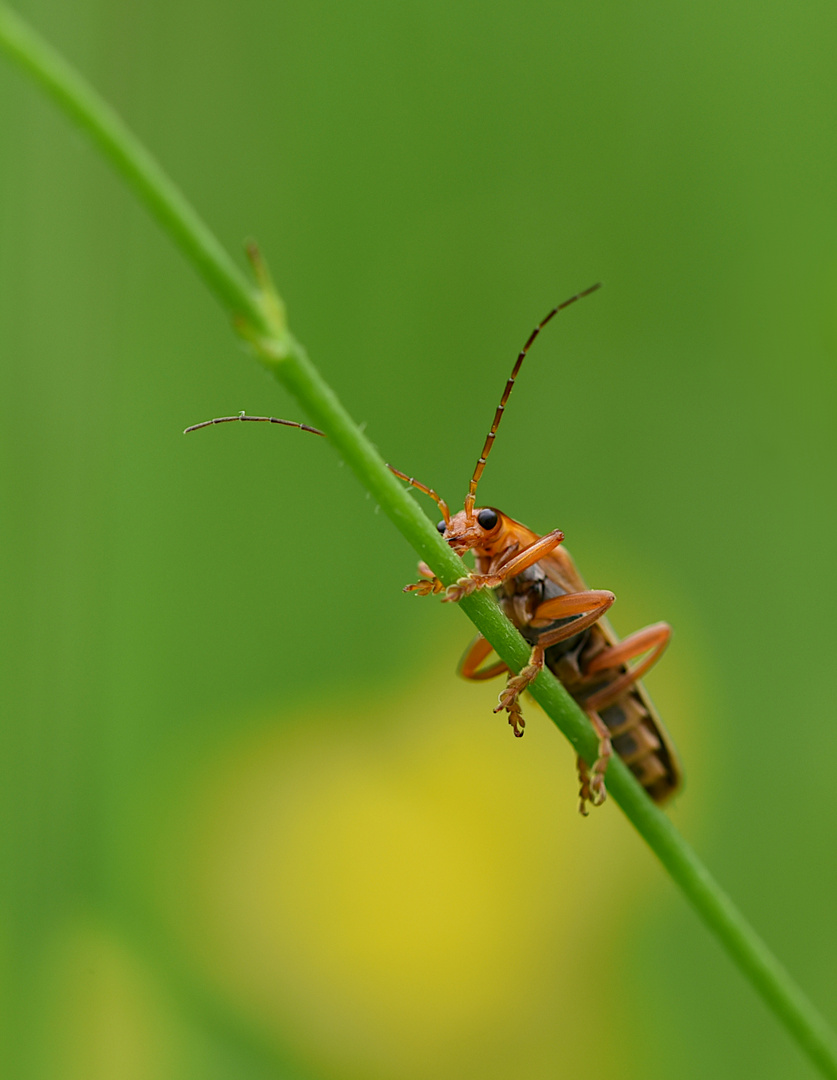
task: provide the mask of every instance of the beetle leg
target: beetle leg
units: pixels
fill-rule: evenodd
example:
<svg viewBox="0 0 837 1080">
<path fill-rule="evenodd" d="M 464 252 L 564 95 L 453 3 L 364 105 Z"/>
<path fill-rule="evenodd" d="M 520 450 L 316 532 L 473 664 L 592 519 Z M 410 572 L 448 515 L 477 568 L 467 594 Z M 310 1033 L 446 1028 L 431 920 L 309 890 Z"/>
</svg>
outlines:
<svg viewBox="0 0 837 1080">
<path fill-rule="evenodd" d="M 590 775 L 589 768 L 585 760 L 579 755 L 577 758 L 577 771 L 580 785 L 579 790 L 579 813 L 583 816 L 588 816 L 588 812 L 586 807 L 588 802 L 592 802 L 592 797 L 590 789 Z"/>
<path fill-rule="evenodd" d="M 543 558 L 563 541 L 564 535 L 561 530 L 556 529 L 539 539 L 499 567 L 495 572 L 482 575 L 473 573 L 462 577 L 454 584 L 448 587 L 443 601 L 457 601 L 479 589 L 498 586 L 502 582 L 519 574 Z"/>
<path fill-rule="evenodd" d="M 509 715 L 509 723 L 512 727 L 516 737 L 522 737 L 525 724 L 519 704 L 519 696 L 537 676 L 544 664 L 544 648 L 539 644 L 533 647 L 528 665 L 522 669 L 517 676 L 510 675 L 505 690 L 500 694 L 498 706 L 494 710 L 495 714 L 505 708 Z"/>
<path fill-rule="evenodd" d="M 590 768 L 581 756 L 577 756 L 577 764 L 579 783 L 579 800 L 578 811 L 583 816 L 588 816 L 587 804 L 597 807 L 603 804 L 607 797 L 607 793 L 602 775 L 598 773 L 591 773 Z"/>
<path fill-rule="evenodd" d="M 670 640 L 671 630 L 667 623 L 661 622 L 637 631 L 617 644 L 602 651 L 586 666 L 585 676 L 624 665 L 630 660 L 652 649 L 647 658 L 621 674 L 613 681 L 586 699 L 584 703 L 585 709 L 597 711 L 614 703 L 631 686 L 644 675 L 659 658 Z"/>
<path fill-rule="evenodd" d="M 484 668 L 479 666 L 492 651 L 492 646 L 482 635 L 478 635 L 471 644 L 461 659 L 458 671 L 462 677 L 469 680 L 479 681 L 490 679 L 508 671 L 507 665 L 500 660 Z"/>
<path fill-rule="evenodd" d="M 578 615 L 572 622 L 545 632 L 539 636 L 537 645 L 533 647 L 529 663 L 517 676 L 510 675 L 506 688 L 501 695 L 495 713 L 504 708 L 509 714 L 509 721 L 516 736 L 521 737 L 525 725 L 519 703 L 519 696 L 535 678 L 543 666 L 545 649 L 559 642 L 574 636 L 598 620 L 615 600 L 614 594 L 606 590 L 589 590 L 585 592 L 565 594 L 542 603 L 535 611 L 535 620 L 547 618 L 551 620 Z M 603 798 L 603 783 L 594 766 L 594 773 L 591 783 L 595 798 L 590 799 L 596 806 Z M 609 737 L 605 746 L 597 726 L 596 731 L 600 736 L 600 752 L 598 760 L 609 757 Z M 496 666 L 485 670 L 492 673 L 479 676 L 487 678 L 499 673 L 501 669 Z M 489 652 L 487 647 L 477 659 L 477 664 Z"/>
<path fill-rule="evenodd" d="M 572 622 L 545 632 L 539 636 L 539 644 L 546 648 L 573 637 L 600 619 L 615 601 L 615 595 L 608 590 L 588 590 L 584 592 L 564 594 L 543 602 L 535 610 L 532 621 L 534 624 L 542 620 L 550 621 L 577 616 Z"/>
<path fill-rule="evenodd" d="M 419 595 L 425 595 L 442 591 L 443 585 L 425 562 L 421 561 L 418 564 L 418 572 L 424 580 L 417 583 L 408 585 L 403 588 L 403 592 L 415 592 Z"/>
<path fill-rule="evenodd" d="M 524 723 L 519 704 L 519 695 L 535 678 L 543 665 L 545 652 L 550 646 L 573 637 L 600 619 L 615 600 L 614 594 L 607 590 L 589 590 L 584 592 L 564 594 L 544 602 L 535 610 L 533 620 L 566 618 L 577 616 L 572 622 L 545 632 L 539 635 L 538 643 L 533 649 L 529 664 L 517 676 L 510 679 L 495 712 L 505 707 L 509 714 L 509 721 L 516 735 L 522 735 Z M 579 757 L 578 768 L 580 782 L 579 811 L 586 816 L 586 803 L 599 806 L 606 798 L 604 776 L 613 751 L 608 729 L 589 702 L 585 702 L 585 709 L 598 738 L 597 756 L 591 768 Z"/>
<path fill-rule="evenodd" d="M 535 610 L 533 620 L 563 618 L 575 615 L 581 616 L 569 623 L 541 634 L 538 641 L 546 648 L 576 635 L 600 619 L 616 599 L 614 594 L 607 590 L 589 590 L 585 592 L 564 595 L 545 601 Z M 598 737 L 597 757 L 590 769 L 582 758 L 578 757 L 578 771 L 580 783 L 579 800 L 579 810 L 582 815 L 587 816 L 586 803 L 597 807 L 606 799 L 606 791 L 604 777 L 613 749 L 608 729 L 595 710 L 600 706 L 591 697 L 583 706 Z M 612 660 L 605 666 L 611 666 Z"/>
<path fill-rule="evenodd" d="M 580 784 L 579 797 L 579 811 L 583 816 L 587 816 L 586 802 L 594 806 L 600 806 L 606 799 L 604 776 L 613 751 L 609 730 L 595 711 L 587 711 L 587 715 L 599 739 L 597 755 L 591 769 L 580 755 L 577 759 L 577 765 Z"/>
</svg>

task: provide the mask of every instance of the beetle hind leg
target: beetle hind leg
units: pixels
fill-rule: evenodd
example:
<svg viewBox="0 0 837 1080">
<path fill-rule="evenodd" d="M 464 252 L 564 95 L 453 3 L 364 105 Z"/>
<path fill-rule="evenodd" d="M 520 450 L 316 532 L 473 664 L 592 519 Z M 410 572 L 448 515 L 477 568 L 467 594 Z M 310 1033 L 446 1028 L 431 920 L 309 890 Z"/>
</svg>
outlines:
<svg viewBox="0 0 837 1080">
<path fill-rule="evenodd" d="M 585 817 L 588 812 L 586 806 L 588 802 L 593 806 L 600 806 L 605 800 L 607 795 L 604 778 L 613 750 L 609 732 L 606 726 L 596 712 L 588 712 L 587 714 L 598 737 L 598 745 L 597 756 L 591 768 L 580 755 L 577 760 L 577 765 L 580 784 L 579 797 L 579 812 Z"/>
<path fill-rule="evenodd" d="M 579 804 L 578 808 L 579 812 L 582 816 L 588 816 L 587 803 L 593 804 L 593 796 L 590 784 L 591 779 L 589 767 L 583 758 L 579 755 L 577 758 L 577 769 L 579 781 Z"/>
</svg>

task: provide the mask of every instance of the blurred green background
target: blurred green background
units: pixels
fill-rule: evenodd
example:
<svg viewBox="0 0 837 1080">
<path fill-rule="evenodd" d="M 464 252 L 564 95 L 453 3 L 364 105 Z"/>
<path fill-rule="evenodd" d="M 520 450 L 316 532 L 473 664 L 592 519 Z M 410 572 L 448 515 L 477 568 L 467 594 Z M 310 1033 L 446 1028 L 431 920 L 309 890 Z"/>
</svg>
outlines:
<svg viewBox="0 0 837 1080">
<path fill-rule="evenodd" d="M 455 610 L 401 594 L 415 557 L 324 442 L 269 426 L 225 426 L 182 439 L 184 425 L 242 409 L 304 419 L 283 392 L 242 352 L 214 300 L 95 152 L 38 91 L 0 61 L 0 349 L 2 353 L 2 618 L 0 1051 L 12 1077 L 161 1080 L 504 1078 L 809 1077 L 813 1072 L 695 918 L 613 805 L 578 819 L 572 753 L 534 704 L 522 742 L 491 712 L 498 686 L 465 686 L 453 672 L 473 630 Z M 148 144 L 232 252 L 254 235 L 268 256 L 298 337 L 387 459 L 459 502 L 518 346 L 552 304 L 601 278 L 607 288 L 549 326 L 521 377 L 480 495 L 541 532 L 560 526 L 589 584 L 618 593 L 612 620 L 621 633 L 667 618 L 676 637 L 648 684 L 686 763 L 687 788 L 671 815 L 826 1015 L 837 1018 L 835 627 L 835 303 L 837 299 L 837 12 L 826 2 L 715 5 L 389 2 L 20 0 L 19 9 L 92 80 Z"/>
</svg>

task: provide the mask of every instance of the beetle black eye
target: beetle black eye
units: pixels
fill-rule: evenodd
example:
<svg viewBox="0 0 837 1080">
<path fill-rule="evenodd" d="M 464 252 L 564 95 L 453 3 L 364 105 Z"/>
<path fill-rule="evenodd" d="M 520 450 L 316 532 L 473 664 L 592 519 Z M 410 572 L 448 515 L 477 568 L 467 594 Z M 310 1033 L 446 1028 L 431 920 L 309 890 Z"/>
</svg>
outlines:
<svg viewBox="0 0 837 1080">
<path fill-rule="evenodd" d="M 479 525 L 484 529 L 488 531 L 492 530 L 497 525 L 498 519 L 497 513 L 491 509 L 483 509 L 478 513 L 477 518 Z"/>
<path fill-rule="evenodd" d="M 446 524 L 444 520 L 438 522 L 436 527 L 440 534 L 444 534 L 446 530 Z"/>
</svg>

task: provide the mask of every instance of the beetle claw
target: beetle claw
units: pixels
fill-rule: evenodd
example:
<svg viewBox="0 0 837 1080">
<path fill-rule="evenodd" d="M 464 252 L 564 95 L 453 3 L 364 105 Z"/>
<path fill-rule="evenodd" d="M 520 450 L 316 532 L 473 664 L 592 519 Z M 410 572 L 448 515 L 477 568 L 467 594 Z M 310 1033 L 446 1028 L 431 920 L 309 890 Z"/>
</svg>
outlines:
<svg viewBox="0 0 837 1080">
<path fill-rule="evenodd" d="M 508 724 L 513 728 L 513 735 L 518 738 L 523 737 L 525 725 L 525 721 L 519 707 L 509 710 Z"/>
</svg>

